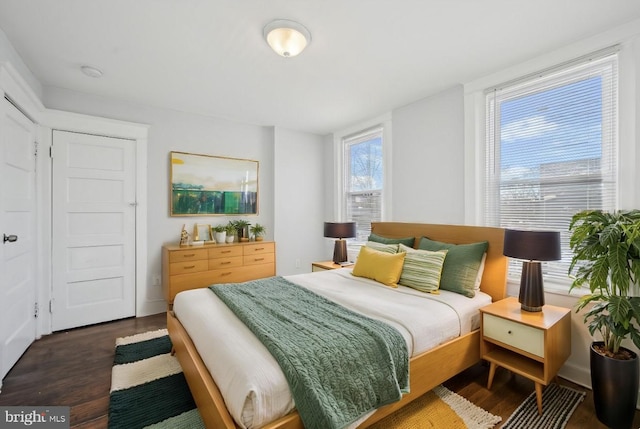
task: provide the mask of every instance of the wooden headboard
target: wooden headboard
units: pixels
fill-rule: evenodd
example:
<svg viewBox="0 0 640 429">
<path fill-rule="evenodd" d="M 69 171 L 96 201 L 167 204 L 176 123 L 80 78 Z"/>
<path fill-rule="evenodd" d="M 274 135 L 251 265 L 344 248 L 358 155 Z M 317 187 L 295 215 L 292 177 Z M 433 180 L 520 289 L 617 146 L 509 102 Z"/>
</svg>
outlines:
<svg viewBox="0 0 640 429">
<path fill-rule="evenodd" d="M 372 232 L 384 237 L 393 238 L 415 237 L 414 247 L 418 247 L 420 239 L 423 236 L 433 240 L 456 244 L 465 244 L 483 241 L 488 241 L 487 255 L 480 289 L 491 296 L 494 301 L 502 299 L 506 296 L 506 282 L 508 258 L 503 255 L 504 229 L 500 228 L 471 226 L 434 224 L 390 222 L 372 222 Z"/>
</svg>

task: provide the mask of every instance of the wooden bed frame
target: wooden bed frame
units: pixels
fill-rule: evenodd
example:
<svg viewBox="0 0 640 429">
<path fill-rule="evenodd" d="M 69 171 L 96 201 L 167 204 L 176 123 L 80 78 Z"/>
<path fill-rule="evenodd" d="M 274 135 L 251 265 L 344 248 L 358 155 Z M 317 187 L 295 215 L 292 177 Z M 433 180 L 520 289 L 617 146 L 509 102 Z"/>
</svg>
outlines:
<svg viewBox="0 0 640 429">
<path fill-rule="evenodd" d="M 504 230 L 499 228 L 449 225 L 386 222 L 372 223 L 372 232 L 385 237 L 397 238 L 416 237 L 415 248 L 419 245 L 420 237 L 424 236 L 437 241 L 460 244 L 488 241 L 489 245 L 480 289 L 491 296 L 494 301 L 504 298 L 506 294 L 506 280 L 507 258 L 502 255 L 503 248 Z M 401 401 L 380 408 L 359 427 L 365 428 L 397 410 L 480 360 L 480 330 L 476 330 L 412 358 L 410 362 L 410 393 L 405 395 Z M 207 428 L 216 429 L 234 429 L 238 427 L 227 410 L 222 396 L 188 334 L 173 313 L 169 310 L 167 323 L 169 334 L 173 343 L 174 351 L 181 365 L 197 406 Z M 263 429 L 304 429 L 299 414 L 295 411 L 263 427 Z"/>
</svg>

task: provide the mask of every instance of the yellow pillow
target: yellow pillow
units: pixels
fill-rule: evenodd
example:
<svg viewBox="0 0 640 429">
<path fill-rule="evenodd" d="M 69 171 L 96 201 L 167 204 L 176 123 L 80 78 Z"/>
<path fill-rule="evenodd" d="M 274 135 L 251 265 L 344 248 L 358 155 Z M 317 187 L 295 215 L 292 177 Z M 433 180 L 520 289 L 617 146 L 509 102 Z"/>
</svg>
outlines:
<svg viewBox="0 0 640 429">
<path fill-rule="evenodd" d="M 365 246 L 362 247 L 352 272 L 353 276 L 363 277 L 375 280 L 387 286 L 396 288 L 402 271 L 405 255 L 405 253 L 401 253 L 391 254 L 375 250 Z"/>
</svg>

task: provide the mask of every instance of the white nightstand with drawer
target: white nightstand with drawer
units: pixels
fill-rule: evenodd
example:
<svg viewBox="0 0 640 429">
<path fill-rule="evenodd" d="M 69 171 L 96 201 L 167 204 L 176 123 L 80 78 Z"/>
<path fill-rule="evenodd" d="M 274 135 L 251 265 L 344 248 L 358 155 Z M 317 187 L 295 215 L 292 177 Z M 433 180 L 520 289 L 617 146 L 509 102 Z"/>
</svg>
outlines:
<svg viewBox="0 0 640 429">
<path fill-rule="evenodd" d="M 481 357 L 490 363 L 490 367 L 487 388 L 491 387 L 496 368 L 500 366 L 534 381 L 537 398 L 538 410 L 542 414 L 542 387 L 549 384 L 571 353 L 570 309 L 546 305 L 541 312 L 529 312 L 521 310 L 519 301 L 514 296 L 494 303 L 481 309 Z"/>
</svg>

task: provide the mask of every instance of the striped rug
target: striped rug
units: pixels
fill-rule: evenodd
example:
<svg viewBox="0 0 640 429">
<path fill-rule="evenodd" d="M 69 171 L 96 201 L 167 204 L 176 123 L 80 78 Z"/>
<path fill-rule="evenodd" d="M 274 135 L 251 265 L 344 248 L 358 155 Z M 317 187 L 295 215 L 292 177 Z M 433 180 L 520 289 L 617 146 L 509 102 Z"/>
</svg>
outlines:
<svg viewBox="0 0 640 429">
<path fill-rule="evenodd" d="M 536 429 L 540 428 L 551 429 L 561 429 L 565 427 L 569 419 L 577 407 L 583 400 L 586 396 L 585 392 L 581 392 L 567 387 L 553 383 L 544 388 L 542 398 L 543 412 L 540 416 L 538 413 L 536 397 L 535 391 L 530 395 L 525 400 L 514 412 L 500 429 Z"/>
<path fill-rule="evenodd" d="M 112 375 L 108 429 L 200 429 L 204 426 L 191 395 L 177 359 L 170 355 L 171 345 L 166 329 L 116 339 L 116 350 Z M 441 385 L 372 426 L 372 429 L 487 429 L 492 428 L 501 421 L 500 417 L 491 414 Z"/>
<path fill-rule="evenodd" d="M 108 429 L 137 429 L 142 428 L 165 429 L 198 429 L 204 427 L 177 359 L 170 354 L 171 344 L 166 328 L 117 339 L 111 386 Z"/>
</svg>

